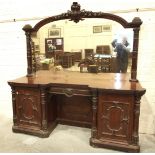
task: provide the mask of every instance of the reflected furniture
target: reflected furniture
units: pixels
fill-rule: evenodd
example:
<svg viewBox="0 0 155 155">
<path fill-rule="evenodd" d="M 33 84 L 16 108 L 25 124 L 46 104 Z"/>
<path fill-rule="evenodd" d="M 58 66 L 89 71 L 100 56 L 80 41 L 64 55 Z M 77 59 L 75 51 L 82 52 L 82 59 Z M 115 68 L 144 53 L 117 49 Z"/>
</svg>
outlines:
<svg viewBox="0 0 155 155">
<path fill-rule="evenodd" d="M 96 53 L 99 54 L 111 54 L 110 46 L 108 45 L 97 45 L 96 48 Z"/>
<path fill-rule="evenodd" d="M 94 56 L 94 60 L 96 61 L 96 65 L 97 64 L 99 69 L 97 69 L 101 72 L 111 72 L 113 71 L 112 66 L 113 68 L 112 61 L 112 57 L 110 47 L 109 45 L 97 45 L 96 48 L 96 54 Z"/>
<path fill-rule="evenodd" d="M 63 38 L 45 38 L 45 52 L 46 58 L 50 58 L 56 56 L 54 55 L 58 55 L 58 54 L 63 52 L 64 50 L 64 43 Z"/>
<path fill-rule="evenodd" d="M 40 61 L 41 65 L 41 69 L 44 70 L 50 70 L 54 65 L 54 59 L 50 58 L 45 58 L 47 59 L 44 59 Z"/>
<path fill-rule="evenodd" d="M 112 65 L 111 67 L 111 62 L 112 56 L 108 54 L 109 55 L 101 54 L 95 54 L 93 57 L 94 60 L 96 65 L 98 66 L 98 71 L 101 72 L 111 72 L 112 68 L 111 70 Z"/>
<path fill-rule="evenodd" d="M 73 50 L 75 49 L 71 50 L 72 53 L 74 53 L 74 62 L 80 62 L 82 59 L 82 50 L 80 49 L 75 50 L 77 49 Z"/>
<path fill-rule="evenodd" d="M 132 22 L 128 22 L 121 17 L 109 13 L 80 10 L 80 5 L 76 2 L 72 2 L 71 11 L 44 19 L 35 25 L 33 28 L 29 25 L 25 25 L 23 29 L 26 35 L 27 51 L 27 75 L 17 79 L 8 81 L 8 83 L 11 87 L 12 91 L 13 119 L 13 132 L 29 134 L 35 135 L 41 137 L 48 137 L 52 131 L 53 131 L 57 124 L 65 124 L 91 128 L 90 146 L 102 147 L 119 150 L 130 152 L 140 152 L 139 139 L 139 132 L 138 134 L 139 124 L 140 101 L 146 90 L 141 86 L 137 79 L 137 60 L 138 52 L 139 32 L 142 21 L 137 17 L 134 18 Z M 36 71 L 32 59 L 31 40 L 32 42 L 31 36 L 33 32 L 37 32 L 41 27 L 51 22 L 65 19 L 77 23 L 88 18 L 96 18 L 113 20 L 121 24 L 125 28 L 133 28 L 134 34 L 134 39 L 132 57 L 132 61 L 131 74 L 125 73 L 85 73 L 65 71 L 50 71 L 46 70 L 40 71 Z"/>
<path fill-rule="evenodd" d="M 64 68 L 68 68 L 73 66 L 74 64 L 74 60 L 75 62 L 74 57 L 74 53 L 72 52 L 65 52 L 61 54 L 60 53 L 58 60 L 59 58 L 60 65 Z"/>
<path fill-rule="evenodd" d="M 94 49 L 84 49 L 85 54 L 85 58 L 93 56 L 94 52 Z"/>
</svg>

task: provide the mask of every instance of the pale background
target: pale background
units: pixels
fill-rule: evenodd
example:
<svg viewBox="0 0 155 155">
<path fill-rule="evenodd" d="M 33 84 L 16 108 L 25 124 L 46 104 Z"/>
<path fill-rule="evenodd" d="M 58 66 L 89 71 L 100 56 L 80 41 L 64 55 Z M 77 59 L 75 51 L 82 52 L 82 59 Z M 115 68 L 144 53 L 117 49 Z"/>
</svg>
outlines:
<svg viewBox="0 0 155 155">
<path fill-rule="evenodd" d="M 49 31 L 58 29 L 62 32 L 57 37 L 61 37 L 64 38 L 64 51 L 67 52 L 75 52 L 80 50 L 82 53 L 82 58 L 86 58 L 85 57 L 84 49 L 93 49 L 95 53 L 96 49 L 96 45 L 109 45 L 111 53 L 112 54 L 116 54 L 116 53 L 112 47 L 111 43 L 114 39 L 118 38 L 117 39 L 121 40 L 123 36 L 127 36 L 128 42 L 130 42 L 130 47 L 132 46 L 133 42 L 133 30 L 131 29 L 124 29 L 123 26 L 118 23 L 117 22 L 105 19 L 97 19 L 93 18 L 95 19 L 86 19 L 77 23 L 72 22 L 74 21 L 64 20 L 63 20 L 52 22 L 41 27 L 37 33 L 37 36 L 32 37 L 32 39 L 35 45 L 39 45 L 39 50 L 41 54 L 45 54 L 45 38 L 46 38 L 55 37 L 57 36 L 51 36 L 49 37 Z M 97 26 L 99 26 L 101 29 L 100 33 L 95 33 L 93 32 L 93 28 Z M 102 30 L 104 26 L 109 26 L 111 30 L 106 31 L 102 31 Z"/>
<path fill-rule="evenodd" d="M 0 0 L 0 113 L 3 113 L 9 117 L 12 117 L 12 111 L 11 90 L 7 83 L 7 81 L 26 75 L 27 68 L 26 53 L 26 44 L 24 30 L 23 32 L 22 27 L 26 24 L 30 24 L 33 26 L 39 21 L 45 17 L 59 14 L 65 12 L 70 9 L 70 7 L 73 1 L 69 0 L 58 0 L 54 1 L 48 0 L 29 0 L 25 1 L 19 0 Z M 142 85 L 146 90 L 145 98 L 151 108 L 153 112 L 151 118 L 153 124 L 155 117 L 154 118 L 155 110 L 155 83 L 154 85 L 155 73 L 154 69 L 155 67 L 155 1 L 153 0 L 141 1 L 143 0 L 110 0 L 106 1 L 100 0 L 77 0 L 81 5 L 81 9 L 97 11 L 111 12 L 123 17 L 130 22 L 135 16 L 139 16 L 143 22 L 140 33 L 139 51 L 138 60 L 138 78 Z M 136 12 L 137 8 L 139 8 L 139 12 Z"/>
</svg>

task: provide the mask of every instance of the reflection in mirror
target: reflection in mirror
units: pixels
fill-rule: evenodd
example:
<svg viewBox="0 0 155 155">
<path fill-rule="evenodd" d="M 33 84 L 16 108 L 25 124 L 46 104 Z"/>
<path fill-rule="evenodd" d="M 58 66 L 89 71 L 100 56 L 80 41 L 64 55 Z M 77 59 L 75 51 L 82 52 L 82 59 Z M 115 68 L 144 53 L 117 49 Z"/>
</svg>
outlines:
<svg viewBox="0 0 155 155">
<path fill-rule="evenodd" d="M 131 68 L 131 55 L 133 44 L 133 29 L 125 29 L 117 22 L 105 19 L 97 19 L 86 19 L 78 23 L 73 22 L 68 20 L 62 20 L 49 23 L 40 28 L 37 33 L 32 35 L 32 43 L 34 60 L 34 64 L 37 70 L 51 70 L 55 69 L 59 70 L 63 69 L 63 70 L 83 72 L 89 72 L 93 73 L 100 72 L 114 72 L 112 73 L 121 72 L 130 72 Z"/>
</svg>

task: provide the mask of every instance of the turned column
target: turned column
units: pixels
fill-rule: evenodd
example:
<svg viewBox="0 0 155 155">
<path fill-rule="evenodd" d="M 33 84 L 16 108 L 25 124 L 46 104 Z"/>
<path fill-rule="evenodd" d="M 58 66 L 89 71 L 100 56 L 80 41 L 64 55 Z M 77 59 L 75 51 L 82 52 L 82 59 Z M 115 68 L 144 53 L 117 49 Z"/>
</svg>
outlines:
<svg viewBox="0 0 155 155">
<path fill-rule="evenodd" d="M 139 81 L 137 79 L 137 68 L 138 54 L 138 50 L 139 36 L 139 32 L 140 28 L 135 28 L 134 30 L 133 28 L 134 34 L 134 41 L 133 45 L 132 60 L 131 75 L 131 81 L 137 81 L 135 82 Z"/>
<path fill-rule="evenodd" d="M 42 122 L 42 130 L 47 130 L 47 100 L 46 87 L 41 87 L 41 108 Z"/>
<path fill-rule="evenodd" d="M 11 87 L 12 91 L 12 101 L 13 115 L 13 122 L 16 127 L 17 123 L 17 116 L 16 103 L 16 96 L 15 92 L 16 94 L 15 89 L 12 85 Z"/>
<path fill-rule="evenodd" d="M 33 72 L 32 59 L 32 54 L 31 39 L 32 29 L 31 25 L 25 25 L 23 28 L 23 29 L 25 32 L 26 37 L 27 51 L 27 75 L 28 77 L 33 76 Z"/>
<path fill-rule="evenodd" d="M 91 138 L 95 138 L 97 135 L 97 89 L 93 89 L 92 92 L 92 112 L 93 110 L 92 122 L 91 137 Z"/>
<path fill-rule="evenodd" d="M 131 77 L 130 81 L 137 82 L 138 82 L 137 77 L 137 69 L 138 55 L 138 50 L 139 40 L 139 36 L 140 26 L 142 23 L 141 19 L 139 17 L 135 17 L 132 22 L 132 23 L 136 24 L 140 23 L 139 24 L 137 27 L 133 28 L 134 36 L 133 41 L 133 45 L 132 60 L 131 73 Z"/>
<path fill-rule="evenodd" d="M 133 144 L 138 145 L 139 145 L 139 131 L 138 133 L 139 127 L 139 122 L 140 108 L 140 104 L 141 96 L 145 94 L 146 90 L 144 90 L 140 92 L 136 92 L 135 94 L 135 98 L 134 111 L 134 115 L 133 130 L 133 137 L 132 135 Z"/>
</svg>

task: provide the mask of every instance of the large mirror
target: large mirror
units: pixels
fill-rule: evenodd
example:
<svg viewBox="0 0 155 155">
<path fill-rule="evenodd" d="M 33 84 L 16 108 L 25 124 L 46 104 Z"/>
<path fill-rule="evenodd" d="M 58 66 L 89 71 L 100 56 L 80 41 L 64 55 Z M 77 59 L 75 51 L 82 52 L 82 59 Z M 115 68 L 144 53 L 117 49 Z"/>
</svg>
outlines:
<svg viewBox="0 0 155 155">
<path fill-rule="evenodd" d="M 101 12 L 94 12 L 90 11 L 80 10 L 80 6 L 77 2 L 73 2 L 71 7 L 71 11 L 47 18 L 43 20 L 36 24 L 33 28 L 29 25 L 25 25 L 23 29 L 26 33 L 27 43 L 27 50 L 28 72 L 27 76 L 33 76 L 33 72 L 34 73 L 40 70 L 53 70 L 75 71 L 83 73 L 85 72 L 92 73 L 131 73 L 131 81 L 137 81 L 136 77 L 137 73 L 137 61 L 138 51 L 139 33 L 141 22 L 140 18 L 136 17 L 131 21 L 133 22 L 128 22 L 124 19 L 118 16 L 112 14 Z"/>
<path fill-rule="evenodd" d="M 102 72 L 107 73 L 111 72 L 116 73 L 125 73 L 131 71 L 131 55 L 133 44 L 133 29 L 125 29 L 123 26 L 116 22 L 111 20 L 94 18 L 92 19 L 85 19 L 77 23 L 76 23 L 67 19 L 48 23 L 40 28 L 35 35 L 32 35 L 32 39 L 36 61 L 36 70 L 53 70 L 56 66 L 58 70 L 62 69 L 67 71 L 90 72 L 97 72 L 95 73 Z M 127 44 L 123 45 L 123 39 L 126 39 Z M 122 43 L 122 49 L 119 49 L 121 46 Z M 124 55 L 121 52 L 123 51 Z"/>
</svg>

